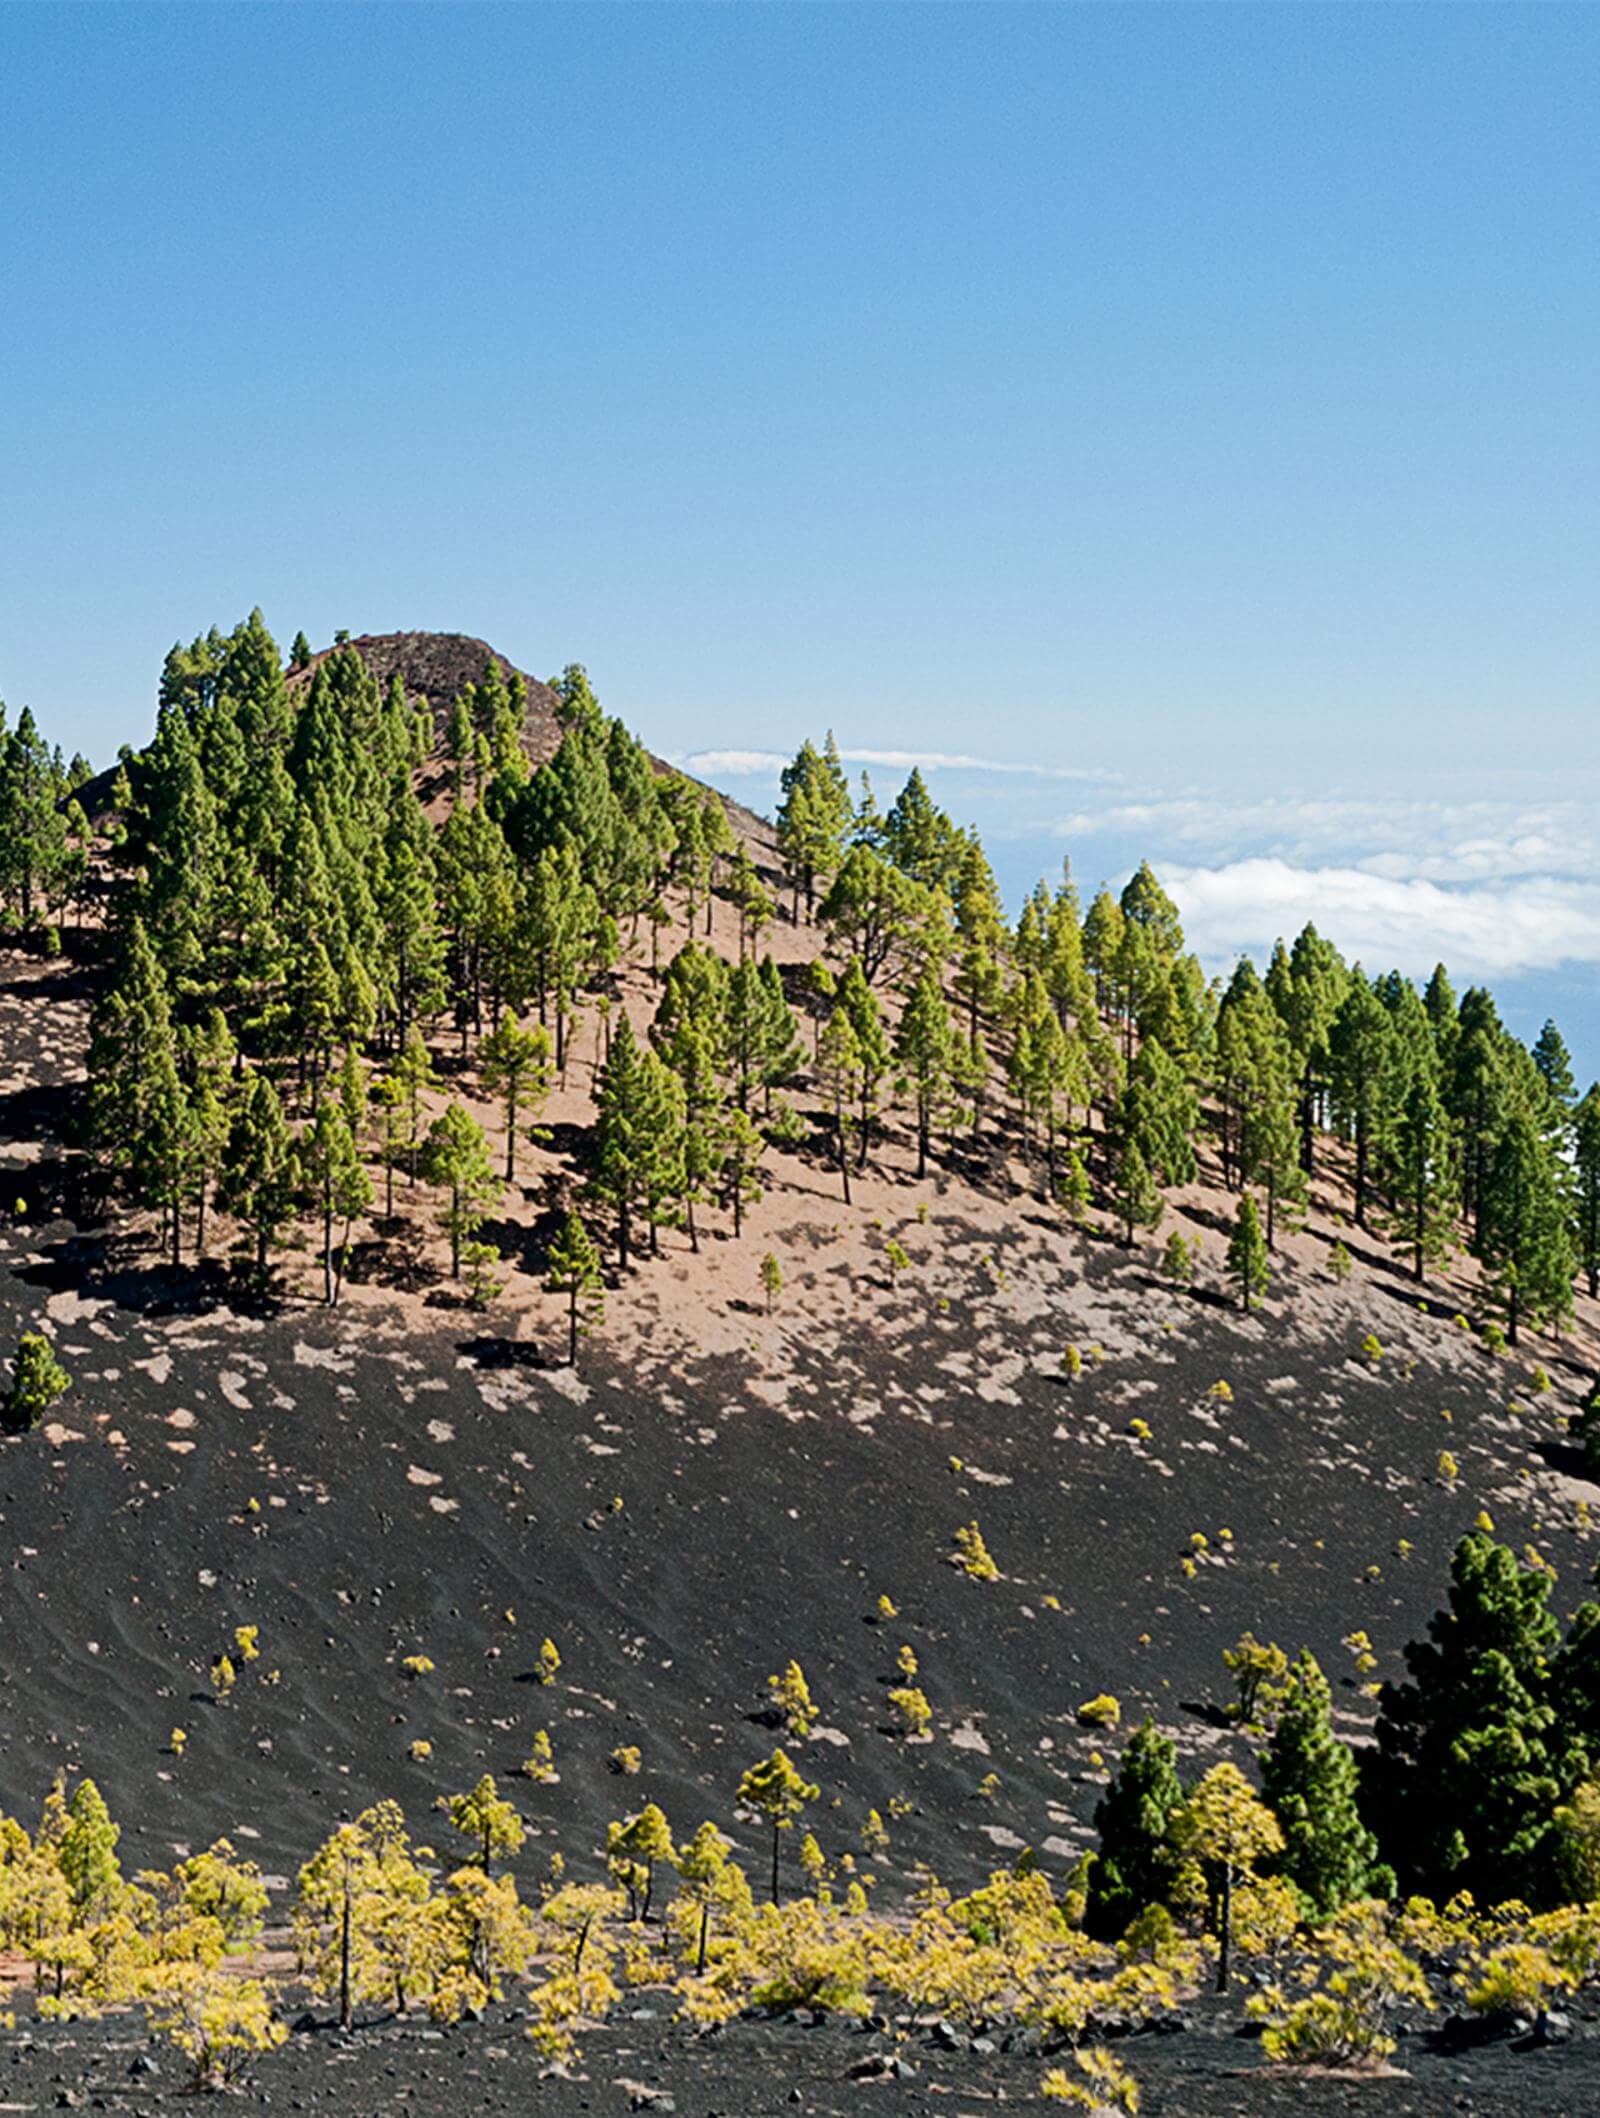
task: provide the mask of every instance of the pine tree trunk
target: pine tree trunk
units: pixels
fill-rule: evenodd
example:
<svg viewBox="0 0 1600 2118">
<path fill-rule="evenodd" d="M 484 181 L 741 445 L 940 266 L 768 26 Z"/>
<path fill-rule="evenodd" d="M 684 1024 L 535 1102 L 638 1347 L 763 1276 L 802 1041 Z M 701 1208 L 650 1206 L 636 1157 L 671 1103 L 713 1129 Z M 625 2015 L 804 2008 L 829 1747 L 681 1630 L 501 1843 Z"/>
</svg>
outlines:
<svg viewBox="0 0 1600 2118">
<path fill-rule="evenodd" d="M 1356 1140 L 1355 1190 L 1354 1207 L 1355 1219 L 1358 1226 L 1365 1230 L 1367 1226 L 1367 1129 L 1364 1123 L 1358 1122 Z"/>
<path fill-rule="evenodd" d="M 340 2027 L 347 2030 L 352 2026 L 351 1971 L 351 1929 L 352 1917 L 350 1880 L 347 1867 L 345 1874 L 341 1926 L 340 1961 Z"/>
</svg>

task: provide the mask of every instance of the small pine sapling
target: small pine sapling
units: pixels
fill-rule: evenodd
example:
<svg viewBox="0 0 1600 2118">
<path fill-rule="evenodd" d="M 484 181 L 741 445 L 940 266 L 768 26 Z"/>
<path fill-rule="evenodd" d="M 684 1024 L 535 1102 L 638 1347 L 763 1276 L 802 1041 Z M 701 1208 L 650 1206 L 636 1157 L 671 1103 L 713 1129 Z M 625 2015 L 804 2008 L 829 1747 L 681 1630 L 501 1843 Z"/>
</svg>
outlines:
<svg viewBox="0 0 1600 2118">
<path fill-rule="evenodd" d="M 45 1415 L 73 1386 L 73 1380 L 58 1361 L 50 1340 L 41 1332 L 22 1333 L 13 1360 L 13 1379 L 5 1404 L 5 1422 L 16 1431 L 35 1427 Z"/>
<path fill-rule="evenodd" d="M 762 1259 L 759 1270 L 760 1283 L 764 1292 L 766 1312 L 770 1315 L 776 1300 L 781 1294 L 783 1286 L 783 1276 L 780 1263 L 775 1254 L 769 1251 Z"/>
</svg>

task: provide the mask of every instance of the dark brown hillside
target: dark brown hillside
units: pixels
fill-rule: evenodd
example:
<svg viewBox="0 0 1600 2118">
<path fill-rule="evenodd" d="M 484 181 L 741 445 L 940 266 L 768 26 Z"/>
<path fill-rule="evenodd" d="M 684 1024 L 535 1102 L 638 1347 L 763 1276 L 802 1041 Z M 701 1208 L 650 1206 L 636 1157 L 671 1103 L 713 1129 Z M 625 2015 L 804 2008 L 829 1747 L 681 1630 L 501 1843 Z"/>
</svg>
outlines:
<svg viewBox="0 0 1600 2118">
<path fill-rule="evenodd" d="M 527 686 L 528 704 L 523 737 L 528 756 L 537 764 L 547 762 L 559 744 L 560 730 L 556 715 L 557 696 L 549 684 L 522 671 L 485 641 L 469 635 L 428 632 L 357 636 L 350 641 L 382 686 L 398 671 L 412 700 L 425 702 L 433 712 L 436 737 L 441 742 L 450 706 L 467 685 L 479 681 L 490 664 L 507 680 L 521 674 Z M 770 822 L 716 790 L 735 831 L 756 849 L 775 849 L 775 835 Z M 317 653 L 305 672 L 291 672 L 290 684 L 303 684 L 332 648 Z M 672 769 L 664 759 L 651 759 L 660 772 Z"/>
<path fill-rule="evenodd" d="M 433 712 L 436 735 L 442 739 L 450 706 L 468 685 L 478 682 L 492 665 L 506 681 L 523 674 L 529 696 L 523 743 L 535 763 L 545 762 L 560 743 L 556 694 L 548 684 L 521 671 L 484 640 L 458 633 L 405 632 L 380 635 L 361 635 L 349 641 L 382 687 L 386 686 L 398 671 L 413 702 L 425 702 Z M 305 669 L 289 673 L 291 687 L 304 686 L 334 648 L 319 651 Z"/>
</svg>

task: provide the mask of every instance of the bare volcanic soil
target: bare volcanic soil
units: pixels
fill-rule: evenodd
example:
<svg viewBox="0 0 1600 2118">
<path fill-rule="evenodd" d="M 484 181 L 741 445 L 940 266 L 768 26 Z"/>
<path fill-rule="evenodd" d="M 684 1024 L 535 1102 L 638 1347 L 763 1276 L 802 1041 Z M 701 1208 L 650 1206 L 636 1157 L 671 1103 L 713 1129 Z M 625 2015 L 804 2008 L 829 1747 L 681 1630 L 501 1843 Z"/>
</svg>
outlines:
<svg viewBox="0 0 1600 2118">
<path fill-rule="evenodd" d="M 489 2118 L 489 2114 L 537 2112 L 544 2118 L 651 2111 L 691 2118 L 835 2118 L 926 2113 L 972 2118 L 994 2106 L 1044 2115 L 1063 2108 L 1038 2094 L 1046 2060 L 1023 2038 L 980 2050 L 938 2028 L 791 2019 L 742 2020 L 700 2037 L 642 2007 L 627 2013 L 587 2041 L 583 2061 L 565 2074 L 546 2068 L 526 2041 L 519 2009 L 495 2007 L 481 2022 L 441 2031 L 419 2022 L 378 2024 L 347 2035 L 324 2028 L 301 2030 L 250 2079 L 244 2099 L 283 2112 L 335 2111 L 342 2118 Z M 1256 2043 L 1204 2009 L 1187 2027 L 1123 2039 L 1116 2049 L 1140 2078 L 1142 2118 L 1589 2118 L 1600 2105 L 1600 2025 L 1587 2019 L 1574 2042 L 1543 2048 L 1500 2042 L 1454 2053 L 1436 2035 L 1404 2037 L 1389 2075 L 1293 2075 L 1262 2065 Z M 0 2052 L 0 2109 L 96 2108 L 141 2118 L 195 2104 L 182 2093 L 182 2069 L 122 2019 L 92 2024 L 30 2027 Z"/>
<path fill-rule="evenodd" d="M 1128 1724 L 1152 1711 L 1196 1767 L 1230 1751 L 1221 1652 L 1245 1629 L 1321 1657 L 1353 1737 L 1371 1721 L 1370 1678 L 1389 1674 L 1440 1598 L 1451 1546 L 1485 1506 L 1502 1536 L 1548 1555 L 1570 1608 L 1596 1555 L 1565 1433 L 1588 1372 L 1541 1344 L 1553 1389 L 1530 1389 L 1530 1359 L 1496 1359 L 1397 1278 L 1299 1284 L 1255 1317 L 1160 1285 L 1138 1256 L 1070 1232 L 1024 1200 L 1004 1230 L 976 1229 L 930 1179 L 904 1237 L 914 1265 L 892 1290 L 814 1216 L 789 1228 L 775 1204 L 761 1232 L 834 1297 L 826 1331 L 729 1298 L 712 1353 L 607 1326 L 574 1372 L 552 1364 L 559 1328 L 513 1338 L 465 1308 L 254 1302 L 222 1274 L 158 1269 L 77 1206 L 54 1133 L 71 1058 L 41 1007 L 9 1011 L 0 1121 L 0 1342 L 42 1321 L 76 1385 L 39 1431 L 0 1443 L 5 1709 L 0 1718 L 0 1804 L 30 1823 L 56 1770 L 93 1775 L 122 1825 L 125 1869 L 158 1866 L 227 1834 L 287 1892 L 297 1867 L 335 1822 L 388 1795 L 441 1847 L 435 1797 L 494 1772 L 530 1826 L 521 1869 L 531 1888 L 559 1847 L 573 1875 L 597 1874 L 607 1821 L 656 1799 L 681 1834 L 713 1817 L 760 1873 L 762 1836 L 733 1809 L 738 1778 L 776 1739 L 762 1709 L 767 1674 L 798 1657 L 822 1714 L 800 1762 L 823 1792 L 810 1821 L 830 1858 L 855 1850 L 870 1807 L 891 1821 L 877 1900 L 891 1903 L 921 1862 L 963 1888 L 1029 1846 L 1058 1875 L 1079 1853 L 1119 1739 L 1078 1724 L 1080 1703 L 1109 1692 Z M 254 2093 L 288 2110 L 625 2110 L 636 2082 L 671 2092 L 684 2112 L 976 2107 L 1000 2095 L 1027 2107 L 1044 2066 L 1037 2051 L 943 2051 L 928 2036 L 744 2021 L 706 2041 L 629 2009 L 588 2043 L 580 2082 L 543 2081 L 513 2013 L 440 2035 L 406 2024 L 344 2042 L 308 2032 L 264 2064 Z M 1259 2072 L 1259 2048 L 1201 2010 L 1189 2028 L 1127 2046 L 1151 2111 L 1588 2111 L 1600 2106 L 1600 2045 L 1455 2055 L 1406 2039 L 1407 2081 L 1281 2085 Z M 22 2000 L 23 2035 L 0 2060 L 0 2103 L 28 2109 L 85 2088 L 106 2107 L 147 2110 L 178 2091 L 178 2068 L 127 2074 L 147 2048 L 130 2020 L 66 2030 L 33 2023 Z M 886 1702 L 901 1641 L 914 1646 L 936 1725 L 925 1743 L 896 1736 Z M 261 1653 L 220 1701 L 208 1671 L 239 1625 L 259 1626 Z M 976 1520 L 1002 1575 L 983 1584 L 948 1564 L 954 1530 Z M 512 1779 L 537 1729 L 551 1733 L 558 1783 Z M 903 2049 L 916 2074 L 879 2082 L 847 2078 L 868 2053 Z M 554 1684 L 534 1675 L 546 1635 L 562 1656 Z M 1355 1631 L 1369 1634 L 1377 1671 L 1356 1670 Z M 636 1776 L 611 1769 L 620 1745 L 640 1751 Z"/>
</svg>

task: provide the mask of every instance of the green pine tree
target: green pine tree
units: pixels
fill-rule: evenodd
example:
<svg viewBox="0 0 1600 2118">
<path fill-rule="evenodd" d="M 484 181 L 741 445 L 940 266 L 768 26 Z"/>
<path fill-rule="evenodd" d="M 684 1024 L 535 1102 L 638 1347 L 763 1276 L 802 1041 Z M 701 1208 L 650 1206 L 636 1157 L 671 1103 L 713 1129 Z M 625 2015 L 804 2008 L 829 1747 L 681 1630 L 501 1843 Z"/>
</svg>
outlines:
<svg viewBox="0 0 1600 2118">
<path fill-rule="evenodd" d="M 440 1221 L 451 1241 L 452 1276 L 461 1277 L 462 1244 L 473 1236 L 500 1201 L 502 1191 L 482 1128 L 460 1101 L 452 1101 L 428 1129 L 422 1155 L 422 1170 L 427 1181 L 445 1190 L 449 1195 Z"/>
<path fill-rule="evenodd" d="M 1573 1129 L 1574 1229 L 1576 1254 L 1591 1300 L 1600 1295 L 1600 1083 L 1592 1084 L 1575 1111 Z"/>
<path fill-rule="evenodd" d="M 73 1386 L 73 1380 L 58 1360 L 51 1342 L 42 1332 L 30 1331 L 21 1334 L 12 1362 L 12 1381 L 5 1400 L 5 1422 L 14 1429 L 32 1429 Z"/>
<path fill-rule="evenodd" d="M 372 1203 L 372 1185 L 345 1112 L 330 1101 L 324 1101 L 296 1146 L 301 1185 L 321 1221 L 325 1302 L 337 1307 L 348 1257 L 351 1224 Z M 334 1229 L 342 1224 L 342 1233 L 336 1250 Z"/>
<path fill-rule="evenodd" d="M 1484 1533 L 1472 1533 L 1456 1546 L 1447 1608 L 1430 1620 L 1427 1637 L 1404 1651 L 1409 1680 L 1384 1684 L 1370 1757 L 1367 1807 L 1382 1851 L 1405 1888 L 1444 1898 L 1466 1888 L 1486 1904 L 1517 1896 L 1537 1902 L 1548 1893 L 1552 1814 L 1560 1792 L 1554 1755 L 1555 1715 L 1549 1696 L 1549 1668 L 1559 1629 L 1547 1606 L 1552 1579 L 1544 1569 L 1521 1566 L 1514 1553 Z"/>
<path fill-rule="evenodd" d="M 1117 1218 L 1123 1226 L 1125 1247 L 1132 1247 L 1136 1230 L 1157 1228 L 1164 1214 L 1165 1203 L 1136 1141 L 1129 1139 L 1118 1149 L 1114 1201 Z"/>
<path fill-rule="evenodd" d="M 1358 1772 L 1354 1754 L 1332 1731 L 1328 1682 L 1310 1651 L 1302 1651 L 1290 1666 L 1274 1726 L 1261 1758 L 1261 1796 L 1276 1816 L 1286 1844 L 1277 1868 L 1299 1891 L 1312 1917 L 1327 1918 L 1351 1900 L 1392 1889 L 1392 1876 L 1376 1876 L 1377 1846 L 1360 1815 L 1357 1796 Z"/>
<path fill-rule="evenodd" d="M 633 1214 L 644 1193 L 646 1168 L 652 1148 L 645 1108 L 646 1080 L 645 1061 L 626 1013 L 619 1016 L 596 1087 L 597 1120 L 591 1189 L 613 1212 L 616 1222 L 620 1269 L 628 1270 Z"/>
<path fill-rule="evenodd" d="M 568 1364 L 576 1367 L 580 1332 L 594 1328 L 604 1316 L 604 1283 L 599 1251 L 580 1216 L 570 1211 L 550 1250 L 545 1284 L 548 1291 L 566 1296 L 568 1308 Z"/>
<path fill-rule="evenodd" d="M 917 1142 L 917 1180 L 925 1177 L 932 1127 L 950 1087 L 957 1041 L 943 992 L 932 972 L 925 970 L 912 989 L 900 1019 L 893 1053 L 910 1090 L 915 1111 Z"/>
<path fill-rule="evenodd" d="M 278 1093 L 270 1077 L 258 1070 L 253 1073 L 233 1120 L 217 1184 L 217 1203 L 251 1232 L 257 1273 L 265 1275 L 270 1248 L 278 1241 L 293 1212 L 293 1146 Z"/>
<path fill-rule="evenodd" d="M 1558 1322 L 1571 1313 L 1574 1268 L 1564 1187 L 1565 1174 L 1555 1141 L 1541 1129 L 1529 1111 L 1521 1108 L 1508 1118 L 1489 1158 L 1479 1194 L 1478 1250 L 1490 1289 L 1505 1316 L 1509 1341 L 1517 1345 L 1523 1320 L 1539 1325 Z"/>
<path fill-rule="evenodd" d="M 842 1005 L 836 1005 L 820 1040 L 816 1075 L 825 1105 L 833 1119 L 838 1165 L 845 1205 L 850 1204 L 849 1129 L 862 1075 L 861 1051 L 849 1013 Z"/>
<path fill-rule="evenodd" d="M 502 1098 L 506 1144 L 505 1180 L 508 1185 L 515 1181 L 515 1153 L 519 1118 L 538 1116 L 553 1084 L 551 1039 L 543 1026 L 526 1030 L 508 1010 L 478 1050 L 484 1088 Z"/>
<path fill-rule="evenodd" d="M 1180 1865 L 1169 1836 L 1173 1817 L 1183 1803 L 1183 1790 L 1176 1768 L 1176 1748 L 1147 1718 L 1129 1739 L 1118 1768 L 1096 1808 L 1094 1820 L 1101 1846 L 1088 1874 L 1085 1926 L 1090 1935 L 1105 1942 L 1119 1939 L 1131 1920 L 1148 1906 L 1165 1901 Z"/>
<path fill-rule="evenodd" d="M 1268 1254 L 1253 1196 L 1246 1192 L 1240 1200 L 1227 1252 L 1228 1270 L 1239 1289 L 1241 1306 L 1248 1314 L 1255 1299 L 1264 1292 L 1270 1277 Z"/>
</svg>

